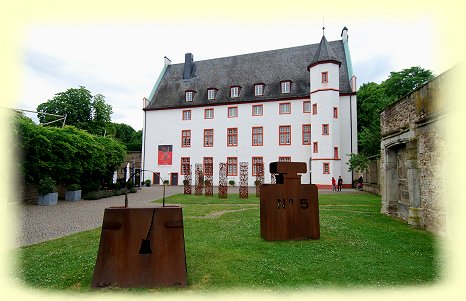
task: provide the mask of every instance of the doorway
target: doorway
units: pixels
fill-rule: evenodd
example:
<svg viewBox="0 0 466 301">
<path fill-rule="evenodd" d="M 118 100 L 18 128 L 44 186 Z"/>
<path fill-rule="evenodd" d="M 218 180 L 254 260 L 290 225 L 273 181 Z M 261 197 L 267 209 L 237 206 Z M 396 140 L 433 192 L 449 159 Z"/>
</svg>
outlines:
<svg viewBox="0 0 466 301">
<path fill-rule="evenodd" d="M 170 176 L 170 181 L 171 185 L 178 185 L 178 173 L 171 173 Z"/>
</svg>

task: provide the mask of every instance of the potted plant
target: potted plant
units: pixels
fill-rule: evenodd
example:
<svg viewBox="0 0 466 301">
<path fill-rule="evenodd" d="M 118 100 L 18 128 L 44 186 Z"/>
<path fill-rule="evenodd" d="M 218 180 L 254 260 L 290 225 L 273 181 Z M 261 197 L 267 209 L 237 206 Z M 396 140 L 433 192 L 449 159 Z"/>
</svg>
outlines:
<svg viewBox="0 0 466 301">
<path fill-rule="evenodd" d="M 79 184 L 72 184 L 67 187 L 67 190 L 65 194 L 65 201 L 77 201 L 81 200 L 81 188 Z"/>
<path fill-rule="evenodd" d="M 233 186 L 234 188 L 235 182 L 234 180 L 230 180 L 229 183 L 229 184 L 232 188 Z"/>
<path fill-rule="evenodd" d="M 58 194 L 55 181 L 51 178 L 47 176 L 47 177 L 42 178 L 39 182 L 38 189 L 39 196 L 38 197 L 38 205 L 46 206 L 49 205 L 56 205 L 58 200 Z"/>
<path fill-rule="evenodd" d="M 144 182 L 146 187 L 150 187 L 151 185 L 151 180 L 147 179 L 148 180 L 144 180 L 146 181 Z"/>
</svg>

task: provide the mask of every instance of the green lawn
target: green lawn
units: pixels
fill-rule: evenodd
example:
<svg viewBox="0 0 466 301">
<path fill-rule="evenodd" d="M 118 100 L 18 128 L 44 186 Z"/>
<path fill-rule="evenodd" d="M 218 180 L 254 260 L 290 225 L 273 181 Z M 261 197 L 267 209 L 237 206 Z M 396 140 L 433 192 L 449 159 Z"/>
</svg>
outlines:
<svg viewBox="0 0 466 301">
<path fill-rule="evenodd" d="M 414 229 L 400 221 L 380 214 L 380 197 L 369 194 L 322 194 L 319 198 L 320 210 L 321 240 L 268 242 L 261 239 L 259 224 L 259 199 L 252 195 L 246 200 L 239 199 L 238 195 L 229 195 L 227 200 L 211 197 L 176 195 L 166 199 L 166 204 L 183 204 L 184 228 L 188 278 L 188 290 L 199 291 L 211 291 L 229 289 L 269 289 L 328 288 L 379 287 L 429 285 L 440 279 L 443 262 L 435 236 L 423 230 Z M 48 242 L 22 248 L 16 251 L 19 266 L 13 276 L 26 285 L 39 288 L 72 291 L 89 291 L 100 238 L 100 228 Z M 123 290 L 145 292 L 150 290 Z"/>
</svg>

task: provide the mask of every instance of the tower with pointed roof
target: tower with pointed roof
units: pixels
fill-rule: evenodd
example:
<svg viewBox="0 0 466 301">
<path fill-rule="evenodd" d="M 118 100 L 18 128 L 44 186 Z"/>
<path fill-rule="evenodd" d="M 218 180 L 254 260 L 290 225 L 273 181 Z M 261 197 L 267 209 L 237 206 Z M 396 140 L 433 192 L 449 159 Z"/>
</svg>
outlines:
<svg viewBox="0 0 466 301">
<path fill-rule="evenodd" d="M 356 95 L 342 95 L 340 87 L 340 73 L 342 61 L 333 51 L 326 38 L 324 32 L 317 49 L 308 67 L 310 81 L 311 121 L 312 128 L 311 135 L 312 146 L 310 163 L 311 182 L 325 187 L 330 183 L 332 176 L 336 179 L 341 176 L 344 183 L 351 184 L 353 180 L 352 174 L 348 170 L 346 163 L 348 159 L 347 154 L 357 153 L 356 132 Z M 343 44 L 348 42 L 345 36 L 346 41 L 341 40 Z M 346 62 L 349 55 L 345 55 Z M 346 26 L 342 31 L 347 31 Z M 352 70 L 346 66 L 348 71 Z"/>
<path fill-rule="evenodd" d="M 349 52 L 347 30 L 345 26 L 340 40 L 328 41 L 324 34 L 320 42 L 307 45 L 198 61 L 190 53 L 186 53 L 184 62 L 172 64 L 167 58 L 144 107 L 143 169 L 152 171 L 143 173 L 143 180 L 169 179 L 172 184 L 181 183 L 181 177 L 197 163 L 213 163 L 213 184 L 218 186 L 218 175 L 219 163 L 227 163 L 227 177 L 239 183 L 239 167 L 241 162 L 249 162 L 249 185 L 253 187 L 256 174 L 255 163 L 265 164 L 265 183 L 270 183 L 272 177 L 267 167 L 271 162 L 282 161 L 307 162 L 308 172 L 301 178 L 303 183 L 312 183 L 321 188 L 331 188 L 331 177 L 342 176 L 345 186 L 350 187 L 352 180 L 351 173 L 347 171 L 348 154 L 356 152 L 357 141 L 356 130 L 356 97 L 355 84 Z"/>
</svg>

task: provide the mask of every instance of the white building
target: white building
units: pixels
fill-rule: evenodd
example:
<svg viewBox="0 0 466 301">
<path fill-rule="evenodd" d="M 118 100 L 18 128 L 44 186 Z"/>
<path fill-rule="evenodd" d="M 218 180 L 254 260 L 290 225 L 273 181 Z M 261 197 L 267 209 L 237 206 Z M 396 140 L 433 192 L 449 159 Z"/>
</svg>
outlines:
<svg viewBox="0 0 466 301">
<path fill-rule="evenodd" d="M 345 186 L 351 185 L 352 175 L 347 166 L 348 154 L 357 152 L 356 82 L 352 70 L 346 26 L 342 31 L 342 39 L 328 42 L 324 35 L 319 43 L 296 47 L 194 62 L 192 54 L 186 53 L 184 64 L 172 64 L 166 57 L 164 67 L 144 108 L 143 156 L 142 160 L 143 180 L 149 179 L 157 183 L 160 176 L 174 185 L 181 184 L 187 166 L 198 163 L 213 162 L 214 185 L 218 185 L 218 167 L 221 162 L 227 163 L 228 179 L 239 183 L 239 162 L 249 162 L 249 185 L 253 186 L 255 175 L 254 163 L 263 162 L 265 166 L 265 182 L 270 183 L 271 176 L 268 170 L 269 162 L 284 161 L 307 162 L 309 172 L 301 177 L 304 184 L 311 182 L 321 187 L 330 187 L 332 177 L 342 176 Z"/>
</svg>

